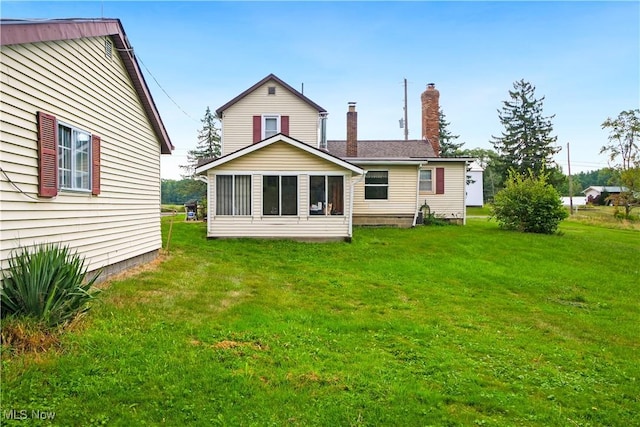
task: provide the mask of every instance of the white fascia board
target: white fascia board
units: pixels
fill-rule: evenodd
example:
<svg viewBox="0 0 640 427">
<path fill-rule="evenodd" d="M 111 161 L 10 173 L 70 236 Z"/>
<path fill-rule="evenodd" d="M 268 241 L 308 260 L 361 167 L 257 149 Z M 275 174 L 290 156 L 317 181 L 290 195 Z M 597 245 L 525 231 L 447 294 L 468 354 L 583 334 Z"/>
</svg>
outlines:
<svg viewBox="0 0 640 427">
<path fill-rule="evenodd" d="M 219 166 L 233 160 L 261 149 L 277 142 L 284 142 L 295 147 L 349 170 L 353 173 L 360 175 L 364 173 L 364 170 L 356 165 L 336 157 L 293 138 L 282 134 L 276 134 L 266 139 L 219 158 L 211 162 L 196 168 L 196 174 L 201 174 L 212 168 Z"/>
<path fill-rule="evenodd" d="M 469 163 L 474 160 L 471 158 L 422 158 L 400 159 L 374 159 L 354 158 L 349 160 L 353 163 L 365 165 L 418 165 L 420 164 L 444 162 L 449 163 Z"/>
</svg>

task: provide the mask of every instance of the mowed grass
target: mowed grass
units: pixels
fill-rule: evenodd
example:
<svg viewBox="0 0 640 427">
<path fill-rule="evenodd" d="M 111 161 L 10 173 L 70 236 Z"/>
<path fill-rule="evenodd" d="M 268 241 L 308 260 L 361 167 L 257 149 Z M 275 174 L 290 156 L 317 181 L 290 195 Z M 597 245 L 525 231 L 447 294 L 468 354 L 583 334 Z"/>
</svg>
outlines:
<svg viewBox="0 0 640 427">
<path fill-rule="evenodd" d="M 502 231 L 485 219 L 473 219 L 464 227 L 423 227 L 412 229 L 356 229 L 353 243 L 301 243 L 286 241 L 206 240 L 204 223 L 176 221 L 173 225 L 170 252 L 157 267 L 111 282 L 81 327 L 63 336 L 63 352 L 21 356 L 2 354 L 2 389 L 3 425 L 25 425 L 5 418 L 8 409 L 55 411 L 55 425 L 179 425 L 278 426 L 282 425 L 499 426 L 629 426 L 637 424 L 640 411 L 640 231 L 612 229 L 574 222 L 563 222 L 560 235 L 533 235 Z M 162 218 L 165 239 L 171 218 Z"/>
</svg>

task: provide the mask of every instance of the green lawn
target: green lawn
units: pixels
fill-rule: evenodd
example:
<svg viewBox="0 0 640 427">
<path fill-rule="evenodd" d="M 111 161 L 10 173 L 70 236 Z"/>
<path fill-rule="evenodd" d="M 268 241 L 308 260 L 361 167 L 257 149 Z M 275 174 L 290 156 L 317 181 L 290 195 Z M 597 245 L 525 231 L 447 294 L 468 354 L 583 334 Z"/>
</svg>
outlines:
<svg viewBox="0 0 640 427">
<path fill-rule="evenodd" d="M 63 336 L 64 351 L 37 355 L 10 356 L 5 349 L 2 358 L 2 411 L 38 410 L 55 412 L 54 425 L 193 425 L 264 426 L 270 425 L 515 426 L 630 426 L 637 423 L 640 409 L 640 231 L 607 228 L 575 222 L 563 222 L 560 235 L 533 235 L 502 231 L 485 219 L 471 219 L 466 227 L 423 227 L 412 229 L 355 229 L 353 243 L 299 243 L 286 241 L 206 240 L 204 223 L 175 221 L 170 253 L 159 267 L 112 282 L 81 328 Z M 25 425 L 23 421 L 3 420 L 3 425 Z M 171 217 L 162 218 L 165 237 Z"/>
</svg>

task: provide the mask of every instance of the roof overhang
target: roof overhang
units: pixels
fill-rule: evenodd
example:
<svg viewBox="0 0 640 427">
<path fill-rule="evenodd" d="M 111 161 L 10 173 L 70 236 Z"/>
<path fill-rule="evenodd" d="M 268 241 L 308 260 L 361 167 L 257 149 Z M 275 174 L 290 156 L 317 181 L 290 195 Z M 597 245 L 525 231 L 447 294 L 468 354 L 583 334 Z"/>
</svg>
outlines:
<svg viewBox="0 0 640 427">
<path fill-rule="evenodd" d="M 273 74 L 270 74 L 264 78 L 216 110 L 217 117 L 221 118 L 224 111 L 261 86 L 270 81 L 274 81 L 283 86 L 294 95 L 315 109 L 320 113 L 326 113 L 326 110 L 314 102 L 285 82 Z"/>
<path fill-rule="evenodd" d="M 142 105 L 161 146 L 161 154 L 170 154 L 174 147 L 171 142 L 136 59 L 133 49 L 129 42 L 119 19 L 106 19 L 64 19 L 42 20 L 24 20 L 4 19 L 0 20 L 0 45 L 10 45 L 74 39 L 107 36 L 111 37 L 123 62 Z"/>
<path fill-rule="evenodd" d="M 349 158 L 349 162 L 359 165 L 421 165 L 429 163 L 462 163 L 469 164 L 475 159 L 470 158 L 451 158 L 431 157 L 429 158 L 401 158 L 391 159 L 369 158 Z"/>
<path fill-rule="evenodd" d="M 203 164 L 196 168 L 196 174 L 202 174 L 211 169 L 224 164 L 241 157 L 262 149 L 275 143 L 282 142 L 286 143 L 303 151 L 332 163 L 350 171 L 355 174 L 360 175 L 364 173 L 363 169 L 348 161 L 343 160 L 324 151 L 316 148 L 283 134 L 280 133 L 251 145 L 245 147 L 237 151 Z"/>
</svg>

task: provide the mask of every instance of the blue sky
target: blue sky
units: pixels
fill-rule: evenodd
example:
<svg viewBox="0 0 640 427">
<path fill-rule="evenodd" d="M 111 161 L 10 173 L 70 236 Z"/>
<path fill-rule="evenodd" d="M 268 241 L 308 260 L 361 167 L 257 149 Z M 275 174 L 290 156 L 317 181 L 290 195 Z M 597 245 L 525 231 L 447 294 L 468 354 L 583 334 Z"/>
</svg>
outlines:
<svg viewBox="0 0 640 427">
<path fill-rule="evenodd" d="M 516 80 L 524 79 L 536 86 L 536 97 L 544 97 L 544 115 L 555 115 L 552 122 L 562 150 L 556 159 L 566 172 L 567 161 L 566 144 L 570 143 L 572 173 L 606 167 L 606 156 L 598 154 L 608 135 L 599 125 L 607 118 L 640 106 L 640 2 L 284 2 L 1 2 L 2 18 L 119 18 L 137 55 L 151 91 L 176 150 L 162 160 L 162 178 L 180 179 L 179 165 L 186 163 L 186 151 L 195 148 L 200 121 L 208 105 L 214 110 L 272 72 L 299 90 L 304 83 L 304 94 L 329 111 L 328 139 L 345 139 L 347 101 L 357 101 L 360 139 L 402 139 L 404 134 L 397 121 L 403 116 L 403 78 L 408 80 L 409 138 L 420 138 L 420 93 L 433 81 L 440 92 L 441 106 L 464 148 L 493 148 L 489 140 L 503 130 L 497 112 Z"/>
</svg>

